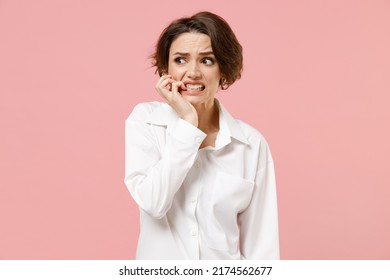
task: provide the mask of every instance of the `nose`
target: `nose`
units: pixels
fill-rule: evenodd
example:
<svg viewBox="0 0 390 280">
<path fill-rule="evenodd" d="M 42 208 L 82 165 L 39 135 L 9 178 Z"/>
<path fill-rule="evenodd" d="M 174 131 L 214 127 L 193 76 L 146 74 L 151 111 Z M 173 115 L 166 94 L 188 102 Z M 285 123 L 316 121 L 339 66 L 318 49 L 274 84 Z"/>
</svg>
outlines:
<svg viewBox="0 0 390 280">
<path fill-rule="evenodd" d="M 188 78 L 195 80 L 195 79 L 199 79 L 202 75 L 201 70 L 200 72 L 199 65 L 195 62 L 193 62 L 188 64 L 187 75 Z"/>
</svg>

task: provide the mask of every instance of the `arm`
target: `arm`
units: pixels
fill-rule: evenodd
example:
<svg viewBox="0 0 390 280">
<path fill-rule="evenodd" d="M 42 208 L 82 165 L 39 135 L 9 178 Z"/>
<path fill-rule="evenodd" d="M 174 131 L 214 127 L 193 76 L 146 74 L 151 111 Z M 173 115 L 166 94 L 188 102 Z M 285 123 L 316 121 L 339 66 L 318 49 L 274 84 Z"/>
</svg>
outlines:
<svg viewBox="0 0 390 280">
<path fill-rule="evenodd" d="M 166 146 L 160 150 L 158 147 L 157 134 L 154 133 L 153 127 L 144 121 L 149 112 L 146 106 L 143 104 L 137 106 L 126 121 L 126 144 L 125 162 L 126 168 L 125 183 L 134 199 L 140 208 L 155 218 L 162 218 L 170 208 L 175 194 L 183 183 L 187 173 L 193 164 L 200 145 L 206 135 L 196 127 L 181 119 L 178 119 L 171 132 L 166 135 Z"/>
<path fill-rule="evenodd" d="M 277 199 L 276 188 L 273 162 L 270 153 L 269 158 L 256 174 L 255 186 L 253 192 L 251 202 L 247 209 L 239 215 L 238 220 L 240 228 L 240 247 L 242 259 L 279 259 L 279 243 L 278 226 Z M 269 153 L 268 146 L 266 151 Z"/>
</svg>

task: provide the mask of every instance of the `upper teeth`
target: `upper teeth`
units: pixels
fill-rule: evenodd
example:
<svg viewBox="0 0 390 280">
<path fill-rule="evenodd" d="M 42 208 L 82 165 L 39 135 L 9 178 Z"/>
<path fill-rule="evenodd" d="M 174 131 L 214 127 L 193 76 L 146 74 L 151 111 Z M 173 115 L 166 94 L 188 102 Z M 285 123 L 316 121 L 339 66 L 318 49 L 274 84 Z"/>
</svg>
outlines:
<svg viewBox="0 0 390 280">
<path fill-rule="evenodd" d="M 202 85 L 196 85 L 192 84 L 188 84 L 186 85 L 187 89 L 194 90 L 201 90 L 205 87 Z"/>
</svg>

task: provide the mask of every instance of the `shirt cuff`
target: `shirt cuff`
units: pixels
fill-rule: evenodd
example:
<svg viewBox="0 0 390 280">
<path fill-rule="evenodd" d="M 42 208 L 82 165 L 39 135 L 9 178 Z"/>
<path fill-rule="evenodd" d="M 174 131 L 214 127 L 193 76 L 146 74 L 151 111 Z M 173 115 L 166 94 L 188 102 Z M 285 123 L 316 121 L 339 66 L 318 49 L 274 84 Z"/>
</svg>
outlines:
<svg viewBox="0 0 390 280">
<path fill-rule="evenodd" d="M 180 141 L 180 142 L 187 143 L 193 143 L 193 145 L 199 147 L 200 145 L 206 137 L 207 135 L 202 131 L 193 125 L 186 121 L 180 118 L 179 118 L 176 124 L 171 133 L 173 137 Z"/>
</svg>

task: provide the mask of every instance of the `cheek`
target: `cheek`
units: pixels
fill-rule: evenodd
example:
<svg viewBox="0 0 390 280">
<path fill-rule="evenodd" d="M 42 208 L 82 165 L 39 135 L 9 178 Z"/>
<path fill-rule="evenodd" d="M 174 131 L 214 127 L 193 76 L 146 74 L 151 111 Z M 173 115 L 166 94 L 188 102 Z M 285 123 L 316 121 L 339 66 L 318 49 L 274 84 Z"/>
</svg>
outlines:
<svg viewBox="0 0 390 280">
<path fill-rule="evenodd" d="M 211 72 L 210 74 L 209 72 L 208 80 L 214 85 L 218 87 L 219 83 L 221 77 L 219 72 Z"/>
<path fill-rule="evenodd" d="M 218 68 L 219 67 L 215 67 L 207 69 L 207 72 L 204 73 L 209 77 L 210 80 L 219 80 L 221 76 L 221 74 Z"/>
<path fill-rule="evenodd" d="M 172 78 L 177 79 L 181 76 L 183 71 L 181 71 L 181 69 L 175 65 L 173 64 L 169 64 L 168 71 L 168 73 L 172 75 Z"/>
</svg>

